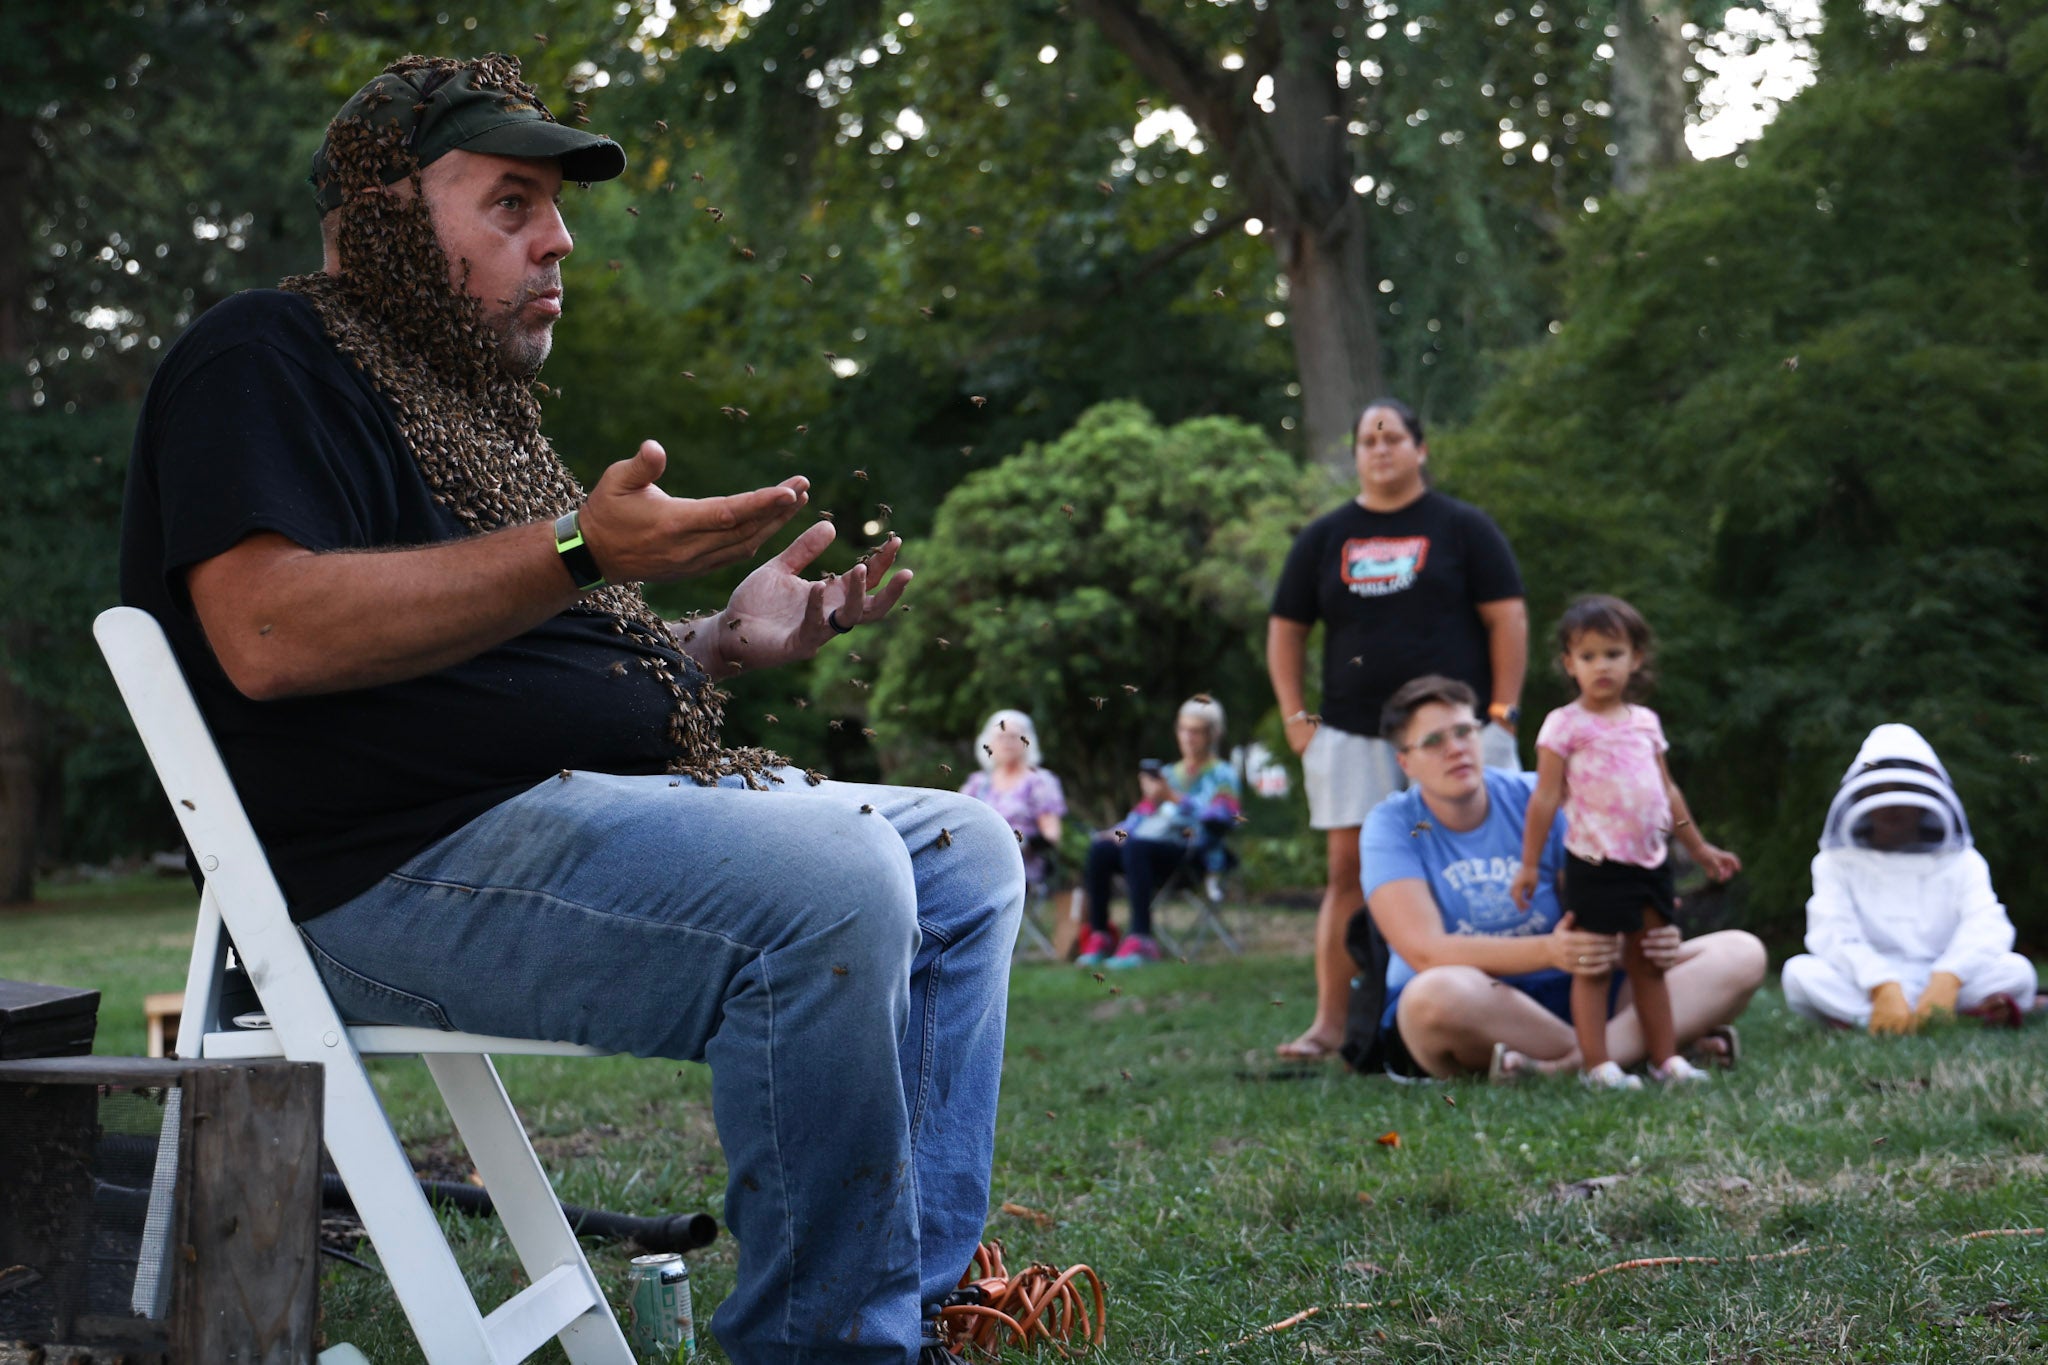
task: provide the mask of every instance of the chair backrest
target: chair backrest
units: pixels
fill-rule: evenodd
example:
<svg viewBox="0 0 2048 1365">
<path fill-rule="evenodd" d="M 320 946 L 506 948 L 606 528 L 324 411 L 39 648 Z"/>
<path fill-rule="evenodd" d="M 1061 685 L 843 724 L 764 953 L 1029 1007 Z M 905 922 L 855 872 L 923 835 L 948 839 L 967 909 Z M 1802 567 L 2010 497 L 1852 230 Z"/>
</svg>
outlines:
<svg viewBox="0 0 2048 1365">
<path fill-rule="evenodd" d="M 187 1015 L 181 1022 L 181 1054 L 196 1055 L 196 1049 L 182 1041 L 216 1028 L 217 979 L 223 950 L 218 928 L 224 924 L 258 993 L 268 999 L 273 984 L 283 984 L 307 1005 L 272 1023 L 287 1055 L 317 1055 L 319 1040 L 342 1026 L 293 923 L 280 887 L 161 626 L 146 611 L 119 606 L 99 614 L 93 630 L 206 884 L 188 984 Z M 294 1040 L 306 1045 L 295 1053 Z"/>
</svg>

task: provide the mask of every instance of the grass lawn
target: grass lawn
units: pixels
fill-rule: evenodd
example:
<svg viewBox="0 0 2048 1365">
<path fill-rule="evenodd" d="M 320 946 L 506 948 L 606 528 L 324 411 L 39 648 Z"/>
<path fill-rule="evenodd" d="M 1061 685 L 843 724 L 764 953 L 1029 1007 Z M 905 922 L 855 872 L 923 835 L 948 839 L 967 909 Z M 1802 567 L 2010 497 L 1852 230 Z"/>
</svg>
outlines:
<svg viewBox="0 0 2048 1365">
<path fill-rule="evenodd" d="M 1590 1097 L 1572 1083 L 1407 1085 L 1276 1066 L 1269 1048 L 1303 1021 L 1307 915 L 1265 916 L 1264 951 L 1239 960 L 1159 966 L 1101 983 L 1073 967 L 1017 968 L 993 1197 L 1043 1216 L 991 1215 L 1012 1264 L 1086 1261 L 1104 1277 L 1111 1298 L 1108 1361 L 1229 1360 L 2012 1361 L 2048 1358 L 2048 1236 L 1960 1237 L 1963 1233 L 2048 1225 L 2048 1028 L 1993 1034 L 1970 1028 L 1889 1043 L 1802 1027 L 1769 991 L 1744 1016 L 1745 1066 L 1693 1092 Z M 500 1067 L 565 1198 L 635 1212 L 720 1210 L 724 1173 L 709 1114 L 707 1072 L 670 1063 L 510 1058 Z M 0 974 L 102 988 L 101 1051 L 140 1051 L 142 994 L 180 986 L 192 897 L 176 884 L 130 884 L 0 914 Z M 419 1359 L 381 1278 L 335 1262 L 323 1279 L 324 1332 L 386 1365 Z M 464 1165 L 417 1064 L 392 1063 L 379 1072 L 403 1134 L 422 1166 Z M 451 1236 L 488 1298 L 516 1288 L 516 1265 L 494 1225 L 450 1218 Z M 732 1282 L 732 1242 L 690 1258 L 701 1325 Z M 1624 1270 L 1576 1285 L 1574 1279 L 1623 1260 L 1655 1256 L 1721 1257 L 1722 1264 Z M 607 1284 L 623 1287 L 627 1249 L 597 1248 L 592 1257 Z M 1324 1311 L 1291 1328 L 1228 1347 L 1263 1326 L 1314 1307 Z M 1589 1193 L 1574 1181 L 1624 1176 Z"/>
</svg>

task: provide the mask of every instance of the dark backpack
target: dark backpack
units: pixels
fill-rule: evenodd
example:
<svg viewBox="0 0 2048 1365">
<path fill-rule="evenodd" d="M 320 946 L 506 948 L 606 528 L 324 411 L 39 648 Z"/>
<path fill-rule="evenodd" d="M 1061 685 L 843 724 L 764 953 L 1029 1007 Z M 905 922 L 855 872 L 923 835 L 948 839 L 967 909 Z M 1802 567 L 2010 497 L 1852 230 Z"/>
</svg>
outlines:
<svg viewBox="0 0 2048 1365">
<path fill-rule="evenodd" d="M 1350 919 L 1345 936 L 1346 949 L 1359 970 L 1351 981 L 1348 1012 L 1341 1054 L 1353 1071 L 1368 1075 L 1378 1075 L 1384 1068 L 1384 1042 L 1379 1031 L 1385 1004 L 1389 949 L 1367 910 L 1362 908 Z"/>
</svg>

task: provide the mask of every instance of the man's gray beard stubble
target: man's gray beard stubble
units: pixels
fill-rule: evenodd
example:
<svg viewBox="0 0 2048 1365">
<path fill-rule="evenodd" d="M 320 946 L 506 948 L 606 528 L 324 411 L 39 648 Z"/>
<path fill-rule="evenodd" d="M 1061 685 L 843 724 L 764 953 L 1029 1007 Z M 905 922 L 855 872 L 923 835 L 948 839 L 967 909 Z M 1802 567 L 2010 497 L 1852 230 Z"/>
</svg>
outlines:
<svg viewBox="0 0 2048 1365">
<path fill-rule="evenodd" d="M 523 328 L 520 323 L 520 308 L 516 308 L 488 320 L 497 337 L 499 358 L 507 372 L 517 379 L 528 381 L 535 379 L 552 350 L 552 321 L 534 331 Z"/>
</svg>

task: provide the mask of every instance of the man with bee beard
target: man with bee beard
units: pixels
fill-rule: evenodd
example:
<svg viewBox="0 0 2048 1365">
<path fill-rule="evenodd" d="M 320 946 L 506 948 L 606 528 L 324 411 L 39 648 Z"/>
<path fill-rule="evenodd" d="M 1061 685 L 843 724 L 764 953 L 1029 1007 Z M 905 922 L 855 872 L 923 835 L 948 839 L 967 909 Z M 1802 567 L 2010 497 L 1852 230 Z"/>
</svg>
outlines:
<svg viewBox="0 0 2048 1365">
<path fill-rule="evenodd" d="M 834 533 L 814 524 L 744 581 L 721 614 L 672 625 L 653 614 L 635 584 L 679 580 L 749 558 L 808 501 L 804 478 L 728 497 L 674 498 L 658 487 L 665 454 L 650 440 L 583 491 L 543 437 L 531 388 L 563 306 L 560 264 L 573 248 L 558 206 L 563 183 L 609 180 L 625 169 L 615 142 L 556 123 L 505 56 L 404 59 L 359 91 L 334 119 L 313 168 L 326 252 L 322 270 L 223 301 L 180 338 L 154 380 L 138 430 L 125 515 L 122 596 L 164 624 L 336 1004 L 349 1018 L 583 1043 L 612 1051 L 709 1062 L 740 1267 L 712 1326 L 733 1361 L 908 1361 L 935 1349 L 931 1316 L 969 1261 L 986 1217 L 1008 966 L 1023 890 L 1015 839 L 985 806 L 950 793 L 817 782 L 770 752 L 721 746 L 719 678 L 807 657 L 834 635 L 881 619 L 905 590 L 894 539 L 867 564 L 823 581 L 801 576 Z"/>
</svg>

